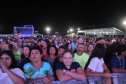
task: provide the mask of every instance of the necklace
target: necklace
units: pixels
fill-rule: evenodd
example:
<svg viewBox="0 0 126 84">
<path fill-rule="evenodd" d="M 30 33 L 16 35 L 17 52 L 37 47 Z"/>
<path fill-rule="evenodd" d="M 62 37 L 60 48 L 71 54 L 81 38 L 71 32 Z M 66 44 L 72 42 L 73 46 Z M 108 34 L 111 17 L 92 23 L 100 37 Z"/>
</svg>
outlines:
<svg viewBox="0 0 126 84">
<path fill-rule="evenodd" d="M 124 69 L 124 65 L 125 61 L 123 58 L 123 66 L 121 68 L 121 62 L 118 56 L 117 57 L 120 63 L 120 68 L 123 69 Z"/>
</svg>

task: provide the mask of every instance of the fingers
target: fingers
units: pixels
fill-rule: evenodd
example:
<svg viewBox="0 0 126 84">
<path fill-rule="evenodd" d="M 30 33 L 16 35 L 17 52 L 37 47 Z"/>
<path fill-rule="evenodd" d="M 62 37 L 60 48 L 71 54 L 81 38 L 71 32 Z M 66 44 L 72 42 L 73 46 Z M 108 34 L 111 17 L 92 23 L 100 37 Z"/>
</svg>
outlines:
<svg viewBox="0 0 126 84">
<path fill-rule="evenodd" d="M 111 74 L 107 73 L 106 76 L 107 78 L 111 78 Z"/>
<path fill-rule="evenodd" d="M 43 80 L 44 84 L 47 84 L 49 82 L 48 78 L 45 77 Z"/>
</svg>

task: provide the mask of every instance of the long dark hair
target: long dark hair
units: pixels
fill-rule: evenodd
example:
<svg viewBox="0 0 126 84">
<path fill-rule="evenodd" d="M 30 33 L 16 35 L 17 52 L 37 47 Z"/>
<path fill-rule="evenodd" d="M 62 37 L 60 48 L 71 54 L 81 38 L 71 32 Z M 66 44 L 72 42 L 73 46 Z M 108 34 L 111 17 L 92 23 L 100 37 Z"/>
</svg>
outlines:
<svg viewBox="0 0 126 84">
<path fill-rule="evenodd" d="M 8 54 L 6 55 L 10 56 L 11 60 L 11 65 L 9 66 L 10 70 L 12 68 L 16 68 L 17 67 L 16 63 L 17 64 L 15 60 L 13 52 L 9 50 L 5 50 L 1 53 L 0 57 L 4 54 Z"/>
<path fill-rule="evenodd" d="M 105 51 L 106 53 L 105 46 L 102 44 L 97 44 L 92 52 L 91 56 L 88 61 L 85 67 L 85 70 L 89 64 L 91 60 L 91 59 L 95 57 L 102 58 L 105 56 Z"/>
<path fill-rule="evenodd" d="M 67 50 L 69 46 L 70 43 L 66 43 L 65 46 L 66 51 Z M 71 49 L 72 51 L 72 48 Z"/>
</svg>

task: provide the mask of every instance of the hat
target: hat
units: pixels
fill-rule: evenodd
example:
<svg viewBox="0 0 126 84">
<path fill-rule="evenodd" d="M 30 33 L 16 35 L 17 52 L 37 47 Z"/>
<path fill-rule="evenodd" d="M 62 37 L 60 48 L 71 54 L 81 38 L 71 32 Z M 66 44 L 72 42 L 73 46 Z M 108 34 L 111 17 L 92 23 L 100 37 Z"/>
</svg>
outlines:
<svg viewBox="0 0 126 84">
<path fill-rule="evenodd" d="M 96 42 L 100 40 L 102 40 L 102 38 L 100 37 L 96 39 Z"/>
</svg>

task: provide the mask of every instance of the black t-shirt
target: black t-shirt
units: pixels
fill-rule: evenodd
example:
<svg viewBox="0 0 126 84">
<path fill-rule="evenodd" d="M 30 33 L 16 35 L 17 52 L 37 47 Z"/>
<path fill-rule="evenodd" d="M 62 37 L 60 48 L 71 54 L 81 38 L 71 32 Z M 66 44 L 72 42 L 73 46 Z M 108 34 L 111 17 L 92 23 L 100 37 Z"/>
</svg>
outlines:
<svg viewBox="0 0 126 84">
<path fill-rule="evenodd" d="M 59 57 L 55 58 L 54 62 L 53 67 L 52 66 L 54 73 L 56 69 L 56 65 L 61 61 L 59 61 Z"/>
<path fill-rule="evenodd" d="M 80 67 L 81 67 L 79 63 L 75 62 L 73 62 L 70 68 L 71 69 L 67 69 L 67 68 L 62 61 L 60 64 L 59 62 L 56 66 L 56 70 L 68 70 L 73 72 L 77 72 L 75 71 Z"/>
<path fill-rule="evenodd" d="M 53 69 L 55 80 L 59 80 L 58 79 L 56 75 L 56 66 L 59 62 L 60 64 L 59 57 L 58 57 L 56 58 L 55 58 L 53 66 Z"/>
</svg>

